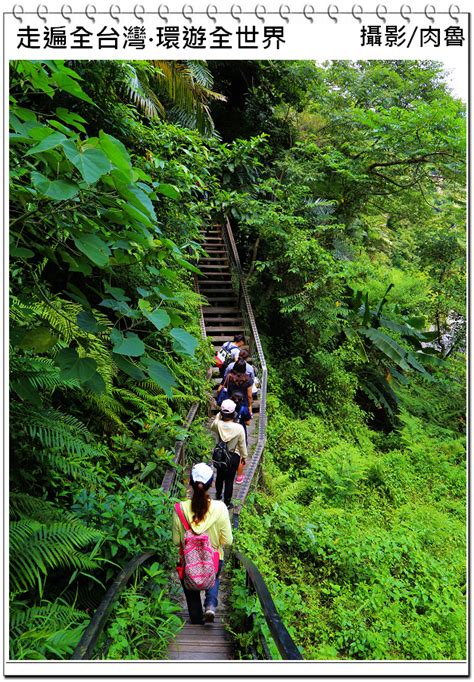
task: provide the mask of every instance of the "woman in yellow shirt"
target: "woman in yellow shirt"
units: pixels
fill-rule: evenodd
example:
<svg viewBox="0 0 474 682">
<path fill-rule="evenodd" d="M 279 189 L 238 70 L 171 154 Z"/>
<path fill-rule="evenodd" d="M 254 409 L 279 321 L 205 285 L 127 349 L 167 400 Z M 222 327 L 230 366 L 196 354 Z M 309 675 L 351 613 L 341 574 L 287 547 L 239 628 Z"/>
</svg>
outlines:
<svg viewBox="0 0 474 682">
<path fill-rule="evenodd" d="M 201 598 L 201 592 L 189 590 L 182 583 L 187 603 L 191 623 L 213 622 L 218 602 L 219 576 L 222 570 L 224 554 L 223 546 L 232 544 L 233 539 L 228 510 L 223 502 L 211 499 L 208 494 L 213 478 L 213 469 L 205 463 L 198 463 L 193 466 L 191 473 L 190 484 L 193 490 L 193 497 L 181 503 L 181 509 L 193 532 L 198 534 L 207 533 L 212 547 L 219 552 L 219 565 L 214 586 L 205 592 L 204 613 Z M 172 525 L 172 535 L 173 543 L 178 546 L 183 543 L 184 535 L 184 526 L 174 510 Z"/>
</svg>

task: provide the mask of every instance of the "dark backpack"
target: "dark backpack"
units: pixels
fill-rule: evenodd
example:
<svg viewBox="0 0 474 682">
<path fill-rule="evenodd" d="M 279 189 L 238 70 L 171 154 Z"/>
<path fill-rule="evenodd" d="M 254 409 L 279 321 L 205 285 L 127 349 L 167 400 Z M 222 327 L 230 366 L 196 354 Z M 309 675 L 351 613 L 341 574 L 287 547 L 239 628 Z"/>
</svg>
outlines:
<svg viewBox="0 0 474 682">
<path fill-rule="evenodd" d="M 222 471 L 226 471 L 230 465 L 232 458 L 233 452 L 229 452 L 227 444 L 224 441 L 220 440 L 214 449 L 212 455 L 212 462 L 217 472 Z"/>
</svg>

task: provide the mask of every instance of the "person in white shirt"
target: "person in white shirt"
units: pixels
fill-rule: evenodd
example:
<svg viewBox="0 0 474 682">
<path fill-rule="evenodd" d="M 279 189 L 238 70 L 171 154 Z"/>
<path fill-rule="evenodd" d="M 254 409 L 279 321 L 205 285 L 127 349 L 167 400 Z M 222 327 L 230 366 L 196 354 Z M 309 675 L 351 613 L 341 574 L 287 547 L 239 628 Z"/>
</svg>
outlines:
<svg viewBox="0 0 474 682">
<path fill-rule="evenodd" d="M 226 470 L 217 472 L 215 484 L 216 490 L 216 499 L 220 501 L 224 488 L 224 501 L 228 508 L 233 508 L 231 501 L 235 476 L 239 465 L 241 461 L 245 461 L 247 457 L 247 449 L 244 429 L 242 425 L 234 421 L 236 406 L 234 401 L 227 399 L 222 402 L 221 410 L 211 426 L 211 430 L 217 434 L 219 439 L 227 444 L 228 451 L 233 454 L 231 458 L 231 462 Z"/>
</svg>

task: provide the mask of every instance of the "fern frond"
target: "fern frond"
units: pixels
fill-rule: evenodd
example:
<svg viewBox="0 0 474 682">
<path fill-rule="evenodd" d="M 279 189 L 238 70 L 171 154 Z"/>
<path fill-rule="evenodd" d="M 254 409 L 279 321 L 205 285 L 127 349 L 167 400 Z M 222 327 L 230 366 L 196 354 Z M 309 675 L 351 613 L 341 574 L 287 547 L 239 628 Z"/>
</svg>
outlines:
<svg viewBox="0 0 474 682">
<path fill-rule="evenodd" d="M 28 380 L 34 388 L 42 390 L 53 391 L 56 387 L 75 388 L 80 386 L 79 382 L 74 380 L 64 380 L 60 378 L 60 369 L 54 363 L 52 359 L 44 357 L 20 357 L 11 355 L 10 364 L 10 380 L 12 384 L 17 379 L 24 378 Z"/>
<path fill-rule="evenodd" d="M 22 406 L 15 406 L 11 413 L 14 418 L 23 423 L 31 438 L 39 441 L 43 447 L 61 450 L 70 455 L 96 457 L 101 454 L 94 446 L 87 443 L 85 439 L 92 439 L 91 435 L 85 426 L 73 416 L 52 408 L 37 409 L 32 407 L 27 410 Z"/>
<path fill-rule="evenodd" d="M 88 528 L 78 521 L 42 523 L 34 519 L 26 519 L 10 522 L 10 573 L 11 589 L 18 592 L 25 591 L 37 584 L 41 584 L 49 571 L 63 567 L 93 570 L 97 567 L 97 562 L 77 549 L 96 542 L 102 538 L 102 534 L 98 531 Z"/>
<path fill-rule="evenodd" d="M 102 415 L 110 420 L 110 422 L 122 429 L 128 430 L 128 428 L 119 416 L 121 415 L 132 416 L 132 412 L 125 407 L 122 403 L 111 395 L 106 394 L 98 395 L 90 393 L 84 399 L 86 404 L 88 404 L 92 406 L 95 413 L 99 412 Z M 112 391 L 113 393 L 117 390 L 113 387 Z"/>
<path fill-rule="evenodd" d="M 24 631 L 31 630 L 43 629 L 47 627 L 64 628 L 82 621 L 86 621 L 90 618 L 87 614 L 68 605 L 60 602 L 44 602 L 39 605 L 28 608 L 15 608 L 13 604 L 10 613 L 10 636 L 20 636 Z"/>
<path fill-rule="evenodd" d="M 10 517 L 13 520 L 23 517 L 33 518 L 39 522 L 43 522 L 77 520 L 77 517 L 71 512 L 64 511 L 58 508 L 52 503 L 46 500 L 20 492 L 11 492 L 9 497 Z"/>
<path fill-rule="evenodd" d="M 49 452 L 43 452 L 38 454 L 38 459 L 41 463 L 46 464 L 52 469 L 66 474 L 70 478 L 81 481 L 90 483 L 96 481 L 97 477 L 97 473 L 92 467 L 86 468 L 83 461 L 74 460 L 69 457 L 66 457 Z"/>
</svg>

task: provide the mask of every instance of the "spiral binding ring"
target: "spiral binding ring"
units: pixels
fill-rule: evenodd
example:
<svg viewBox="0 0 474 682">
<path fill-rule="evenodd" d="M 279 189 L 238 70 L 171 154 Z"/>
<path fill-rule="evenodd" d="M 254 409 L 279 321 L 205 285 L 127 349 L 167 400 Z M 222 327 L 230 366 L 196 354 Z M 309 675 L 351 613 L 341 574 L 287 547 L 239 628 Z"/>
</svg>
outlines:
<svg viewBox="0 0 474 682">
<path fill-rule="evenodd" d="M 71 6 L 66 4 L 61 7 L 61 14 L 64 19 L 69 23 L 71 23 L 71 19 L 68 15 L 73 13 L 71 12 L 73 11 Z M 67 16 L 65 13 L 65 9 L 68 9 L 69 11 Z"/>
<path fill-rule="evenodd" d="M 135 5 L 133 12 L 137 20 L 138 20 L 142 23 L 144 23 L 144 19 L 143 16 L 145 13 L 145 9 L 143 5 Z M 138 9 L 141 9 L 141 13 L 139 15 L 137 12 Z"/>
<path fill-rule="evenodd" d="M 231 15 L 233 19 L 237 21 L 240 25 L 241 21 L 241 19 L 239 15 L 236 16 L 234 7 L 235 9 L 236 7 L 239 11 L 239 14 L 242 14 L 242 9 L 240 5 L 232 5 L 230 12 Z"/>
<path fill-rule="evenodd" d="M 191 23 L 192 23 L 192 19 L 193 13 L 194 11 L 192 5 L 188 5 L 184 4 L 182 8 L 182 14 L 185 19 Z"/>
<path fill-rule="evenodd" d="M 84 12 L 86 17 L 94 24 L 96 20 L 94 16 L 97 12 L 95 5 L 87 5 Z M 89 7 L 90 8 L 94 11 L 91 15 L 89 12 Z"/>
<path fill-rule="evenodd" d="M 411 21 L 409 16 L 412 12 L 412 10 L 410 6 L 405 4 L 400 7 L 400 14 L 403 19 L 408 23 Z M 406 11 L 407 17 L 404 13 L 405 7 L 407 10 L 407 13 Z"/>
<path fill-rule="evenodd" d="M 216 6 L 217 5 L 209 5 L 206 10 L 206 13 L 208 17 L 213 23 L 217 23 L 216 15 L 218 14 L 218 10 Z M 213 11 L 212 15 L 211 13 L 211 8 Z"/>
<path fill-rule="evenodd" d="M 362 20 L 360 15 L 363 15 L 363 9 L 361 5 L 354 5 L 351 12 L 353 17 L 360 23 L 362 23 Z M 360 11 L 359 14 L 356 14 L 355 12 L 356 8 L 359 8 Z"/>
<path fill-rule="evenodd" d="M 376 14 L 379 19 L 385 24 L 386 22 L 386 18 L 380 12 L 382 8 L 384 10 L 384 14 L 387 14 L 388 11 L 386 6 L 381 4 L 378 4 L 376 8 Z"/>
<path fill-rule="evenodd" d="M 23 19 L 22 16 L 18 16 L 16 12 L 17 7 L 20 11 L 21 9 L 21 14 L 24 14 L 24 10 L 23 6 L 19 5 L 15 5 L 13 8 L 12 13 L 15 19 L 21 23 L 23 23 Z"/>
<path fill-rule="evenodd" d="M 305 5 L 303 9 L 303 14 L 307 20 L 309 20 L 312 24 L 314 21 L 314 20 L 312 16 L 308 16 L 307 10 L 309 9 L 311 10 L 311 14 L 315 14 L 315 11 L 314 6 L 310 5 Z"/>
<path fill-rule="evenodd" d="M 47 23 L 47 18 L 41 13 L 44 8 L 44 13 L 47 17 L 48 13 L 48 8 L 44 5 L 39 4 L 36 11 L 38 18 L 39 18 L 45 23 Z"/>
<path fill-rule="evenodd" d="M 337 25 L 338 21 L 337 16 L 339 12 L 339 10 L 337 6 L 332 4 L 328 6 L 327 13 L 330 19 L 332 19 Z M 333 10 L 333 15 L 332 13 Z"/>
<path fill-rule="evenodd" d="M 119 15 L 121 14 L 121 10 L 119 6 L 116 4 L 112 4 L 109 9 L 109 13 L 112 19 L 114 19 L 117 23 L 121 23 L 119 17 L 115 15 Z M 118 10 L 116 14 L 115 13 L 114 15 L 115 8 Z"/>
<path fill-rule="evenodd" d="M 169 14 L 169 7 L 166 5 L 159 5 L 157 12 L 157 13 L 161 20 L 165 22 L 167 24 L 168 22 L 168 18 L 169 17 L 165 16 Z M 166 10 L 166 14 L 164 17 L 162 13 L 162 7 L 164 11 L 165 10 Z"/>
<path fill-rule="evenodd" d="M 432 5 L 427 4 L 425 7 L 424 12 L 425 15 L 428 20 L 432 23 L 435 21 L 434 16 L 431 16 L 428 13 L 428 9 L 432 9 L 432 11 L 433 15 L 436 14 L 436 8 Z"/>
<path fill-rule="evenodd" d="M 411 23 L 412 7 L 407 4 L 402 4 L 399 10 L 400 17 L 407 23 Z M 437 11 L 435 5 L 431 4 L 425 4 L 424 13 L 427 20 L 434 24 Z M 255 17 L 265 24 L 267 9 L 264 4 L 256 4 L 254 11 Z M 279 14 L 282 20 L 289 24 L 292 11 L 288 4 L 282 4 L 279 8 Z M 302 13 L 305 18 L 312 23 L 317 12 L 312 4 L 305 4 Z M 207 17 L 215 23 L 220 12 L 216 4 L 208 4 L 206 11 Z M 385 24 L 388 12 L 386 4 L 378 4 L 375 11 L 376 17 Z M 40 3 L 36 9 L 37 17 L 47 24 L 49 12 L 48 7 Z M 361 24 L 364 10 L 361 4 L 353 4 L 351 12 L 353 18 Z M 158 5 L 157 14 L 163 22 L 168 23 L 170 11 L 168 5 Z M 333 22 L 338 23 L 339 7 L 334 4 L 330 4 L 327 9 L 327 15 Z M 16 20 L 23 24 L 24 7 L 19 4 L 15 4 L 11 13 Z M 120 24 L 121 7 L 117 4 L 112 4 L 109 9 L 109 16 Z M 191 4 L 184 4 L 181 11 L 184 18 L 192 24 L 194 10 Z M 452 21 L 459 23 L 460 7 L 456 4 L 450 4 L 448 13 Z M 71 24 L 71 17 L 73 10 L 70 4 L 63 4 L 60 13 L 65 21 Z M 97 11 L 95 5 L 88 4 L 84 11 L 85 16 L 95 24 Z M 240 24 L 241 23 L 242 7 L 234 3 L 230 10 L 231 17 Z M 143 23 L 146 10 L 143 4 L 136 4 L 133 10 L 136 19 Z"/>
<path fill-rule="evenodd" d="M 279 9 L 279 13 L 281 18 L 287 23 L 289 23 L 289 19 L 288 16 L 291 15 L 291 10 L 289 6 L 288 5 L 284 5 L 282 4 Z M 284 15 L 283 10 L 287 10 L 286 11 Z"/>
<path fill-rule="evenodd" d="M 460 9 L 458 5 L 453 5 L 455 4 L 451 5 L 450 6 L 448 12 L 452 20 L 456 22 L 457 23 L 459 23 L 459 17 L 455 15 L 460 13 Z M 453 9 L 454 7 L 457 11 L 456 14 L 453 15 Z"/>
<path fill-rule="evenodd" d="M 255 16 L 263 23 L 265 23 L 265 19 L 266 9 L 264 5 L 256 5 L 254 12 L 255 12 Z M 261 7 L 263 17 L 262 15 L 261 17 L 259 13 Z"/>
</svg>

